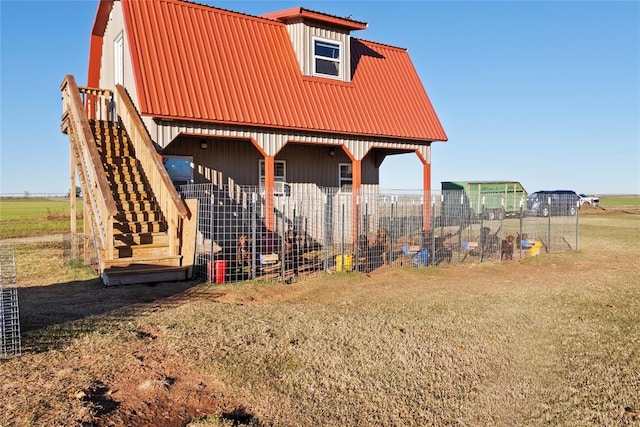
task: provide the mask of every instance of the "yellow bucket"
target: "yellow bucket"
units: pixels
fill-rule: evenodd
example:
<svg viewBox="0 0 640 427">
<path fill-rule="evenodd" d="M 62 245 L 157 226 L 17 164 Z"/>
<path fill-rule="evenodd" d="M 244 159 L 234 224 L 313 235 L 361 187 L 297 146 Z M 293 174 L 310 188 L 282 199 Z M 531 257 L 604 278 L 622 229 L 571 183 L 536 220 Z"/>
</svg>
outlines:
<svg viewBox="0 0 640 427">
<path fill-rule="evenodd" d="M 532 256 L 536 256 L 540 254 L 541 246 L 542 248 L 541 242 L 537 241 L 535 241 L 533 245 L 529 250 L 529 255 Z"/>
<path fill-rule="evenodd" d="M 351 271 L 353 267 L 352 259 L 352 255 L 346 255 L 343 257 L 342 255 L 338 255 L 337 257 L 336 255 L 336 271 L 340 272 L 343 271 Z"/>
</svg>

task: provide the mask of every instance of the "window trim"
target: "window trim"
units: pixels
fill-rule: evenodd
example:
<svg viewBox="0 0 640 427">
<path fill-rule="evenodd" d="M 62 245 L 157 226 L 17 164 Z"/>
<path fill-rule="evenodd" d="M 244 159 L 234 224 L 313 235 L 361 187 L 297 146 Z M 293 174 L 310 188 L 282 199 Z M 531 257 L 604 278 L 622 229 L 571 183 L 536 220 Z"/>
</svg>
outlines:
<svg viewBox="0 0 640 427">
<path fill-rule="evenodd" d="M 124 33 L 125 32 L 121 31 L 114 40 L 114 87 L 119 84 L 124 86 Z"/>
<path fill-rule="evenodd" d="M 322 38 L 313 36 L 312 39 L 312 75 L 318 77 L 330 78 L 339 80 L 343 80 L 343 58 L 345 53 L 342 41 Z M 321 42 L 337 46 L 339 55 L 337 59 L 316 54 L 316 42 Z M 316 61 L 320 59 L 331 62 L 337 63 L 338 75 L 321 73 L 316 70 Z"/>
<path fill-rule="evenodd" d="M 352 193 L 353 185 L 353 163 L 338 163 L 338 175 L 339 191 L 343 193 Z M 351 178 L 342 178 L 342 166 L 347 166 L 345 167 L 351 168 Z M 349 189 L 343 188 L 344 183 L 348 183 Z"/>
<path fill-rule="evenodd" d="M 274 196 L 280 196 L 287 195 L 286 172 L 286 160 L 274 160 Z M 265 163 L 264 159 L 259 159 L 258 164 L 259 188 L 261 193 L 265 193 L 265 176 L 262 172 L 265 167 Z M 275 175 L 276 164 L 282 164 L 283 168 L 283 175 L 279 176 Z"/>
</svg>

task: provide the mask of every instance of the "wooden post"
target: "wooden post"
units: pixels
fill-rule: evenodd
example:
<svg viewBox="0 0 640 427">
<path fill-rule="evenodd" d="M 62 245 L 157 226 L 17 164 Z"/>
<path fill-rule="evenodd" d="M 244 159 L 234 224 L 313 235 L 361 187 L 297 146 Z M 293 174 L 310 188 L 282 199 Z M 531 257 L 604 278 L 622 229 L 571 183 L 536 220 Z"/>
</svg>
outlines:
<svg viewBox="0 0 640 427">
<path fill-rule="evenodd" d="M 83 247 L 84 265 L 90 265 L 91 261 L 90 252 L 94 249 L 89 238 L 91 234 L 88 211 L 87 208 L 87 203 L 83 201 L 83 210 L 82 208 L 83 216 Z"/>
<path fill-rule="evenodd" d="M 76 185 L 76 172 L 75 155 L 72 144 L 70 144 L 70 191 L 69 195 L 70 199 L 70 231 L 72 235 L 75 235 L 77 231 L 76 228 L 76 212 L 77 208 L 76 203 L 76 193 L 75 189 Z"/>
<path fill-rule="evenodd" d="M 72 142 L 70 145 L 70 190 L 69 194 L 70 202 L 70 217 L 71 249 L 70 254 L 71 260 L 75 260 L 77 257 L 76 248 L 77 232 L 76 219 L 77 215 L 76 192 L 76 172 L 75 155 Z"/>
<path fill-rule="evenodd" d="M 428 159 L 423 156 L 419 150 L 415 150 L 417 155 L 423 165 L 423 230 L 428 231 L 431 227 L 431 206 L 430 202 L 431 196 L 431 165 Z"/>
</svg>

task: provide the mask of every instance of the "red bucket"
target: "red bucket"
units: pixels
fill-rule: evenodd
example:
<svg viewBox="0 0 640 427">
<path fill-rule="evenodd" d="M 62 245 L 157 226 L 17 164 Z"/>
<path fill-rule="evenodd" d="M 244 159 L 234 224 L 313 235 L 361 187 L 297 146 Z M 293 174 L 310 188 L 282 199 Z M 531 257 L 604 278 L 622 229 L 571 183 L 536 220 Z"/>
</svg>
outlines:
<svg viewBox="0 0 640 427">
<path fill-rule="evenodd" d="M 216 260 L 207 262 L 207 278 L 208 282 L 225 283 L 226 270 L 227 266 L 227 261 L 223 260 Z"/>
<path fill-rule="evenodd" d="M 214 260 L 215 279 L 215 283 L 223 283 L 225 282 L 225 278 L 227 265 L 227 261 L 223 260 L 216 260 L 215 262 Z"/>
</svg>

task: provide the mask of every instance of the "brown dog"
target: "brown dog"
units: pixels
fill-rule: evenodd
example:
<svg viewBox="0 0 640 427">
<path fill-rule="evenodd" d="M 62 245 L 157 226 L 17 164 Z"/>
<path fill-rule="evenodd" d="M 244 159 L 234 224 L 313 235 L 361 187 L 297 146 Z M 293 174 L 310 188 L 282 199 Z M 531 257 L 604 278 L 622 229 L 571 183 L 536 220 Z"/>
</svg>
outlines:
<svg viewBox="0 0 640 427">
<path fill-rule="evenodd" d="M 250 252 L 249 245 L 251 241 L 247 235 L 243 234 L 238 237 L 237 241 L 237 245 L 236 260 L 238 265 L 242 267 L 251 265 L 251 256 Z"/>
<path fill-rule="evenodd" d="M 506 259 L 512 260 L 513 259 L 514 247 L 514 243 L 516 239 L 513 235 L 509 235 L 504 239 L 502 241 L 501 256 L 501 260 Z"/>
</svg>

